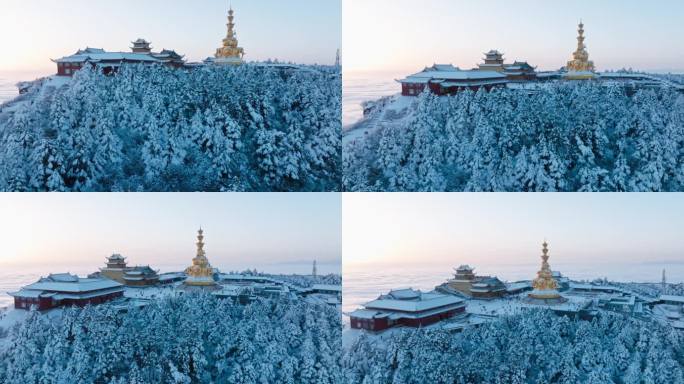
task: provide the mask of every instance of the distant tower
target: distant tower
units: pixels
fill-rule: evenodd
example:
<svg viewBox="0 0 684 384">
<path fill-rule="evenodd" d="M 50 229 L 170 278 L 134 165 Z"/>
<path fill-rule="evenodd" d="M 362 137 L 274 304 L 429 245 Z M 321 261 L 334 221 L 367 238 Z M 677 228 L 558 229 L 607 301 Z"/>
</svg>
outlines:
<svg viewBox="0 0 684 384">
<path fill-rule="evenodd" d="M 136 41 L 132 42 L 133 46 L 134 47 L 131 47 L 132 52 L 137 53 L 150 54 L 151 52 L 152 47 L 149 45 L 152 44 L 144 39 L 138 38 Z"/>
<path fill-rule="evenodd" d="M 589 55 L 584 42 L 585 41 L 584 30 L 584 25 L 581 20 L 578 26 L 577 48 L 573 55 L 573 59 L 567 62 L 567 68 L 568 74 L 566 77 L 570 79 L 588 79 L 593 78 L 595 69 L 593 61 L 589 61 Z"/>
<path fill-rule="evenodd" d="M 341 66 L 340 49 L 338 48 L 336 52 L 336 57 L 335 66 L 339 68 Z"/>
<path fill-rule="evenodd" d="M 204 244 L 203 242 L 204 236 L 201 227 L 198 231 L 196 247 L 197 246 L 196 256 L 192 259 L 192 265 L 185 270 L 187 277 L 184 283 L 184 287 L 200 287 L 217 288 L 217 284 L 214 279 L 213 276 L 214 271 L 207 258 L 203 248 Z"/>
<path fill-rule="evenodd" d="M 484 53 L 485 57 L 484 59 L 484 63 L 478 65 L 478 69 L 481 70 L 493 71 L 502 72 L 504 71 L 504 61 L 503 54 L 497 50 L 491 50 L 488 52 Z"/>
<path fill-rule="evenodd" d="M 545 240 L 543 244 L 541 260 L 542 259 L 541 269 L 538 271 L 537 276 L 532 282 L 533 288 L 532 292 L 528 294 L 528 299 L 534 303 L 545 304 L 549 304 L 562 302 L 566 300 L 562 297 L 558 291 L 558 283 L 554 278 L 548 262 L 549 257 L 548 250 L 548 244 Z"/>
<path fill-rule="evenodd" d="M 234 29 L 235 25 L 234 20 L 234 12 L 231 5 L 228 14 L 227 35 L 223 40 L 223 45 L 216 50 L 214 62 L 218 64 L 231 65 L 238 65 L 243 63 L 244 49 L 238 46 L 238 41 Z"/>
<path fill-rule="evenodd" d="M 314 259 L 313 264 L 312 276 L 315 278 L 317 277 L 317 268 L 316 259 L 315 261 Z"/>
<path fill-rule="evenodd" d="M 666 277 L 666 273 L 665 269 L 663 269 L 662 274 L 662 291 L 661 295 L 663 295 L 667 294 L 667 286 Z"/>
</svg>

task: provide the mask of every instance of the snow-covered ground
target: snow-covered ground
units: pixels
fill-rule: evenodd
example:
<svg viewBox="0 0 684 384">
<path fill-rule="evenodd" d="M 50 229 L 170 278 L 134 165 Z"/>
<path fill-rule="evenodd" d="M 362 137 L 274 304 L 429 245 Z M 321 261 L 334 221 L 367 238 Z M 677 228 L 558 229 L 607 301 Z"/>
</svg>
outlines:
<svg viewBox="0 0 684 384">
<path fill-rule="evenodd" d="M 400 126 L 410 118 L 416 101 L 416 97 L 404 96 L 398 94 L 393 96 L 385 97 L 374 102 L 369 102 L 365 104 L 365 108 L 370 109 L 367 116 L 366 116 L 356 123 L 350 126 L 345 132 L 343 136 L 343 145 L 357 141 L 375 132 L 381 126 Z"/>
<path fill-rule="evenodd" d="M 14 113 L 18 108 L 27 103 L 31 103 L 35 100 L 39 100 L 43 97 L 61 87 L 70 83 L 71 81 L 71 77 L 53 75 L 24 83 L 31 83 L 33 84 L 26 94 L 16 94 L 11 98 L 6 99 L 4 103 L 0 102 L 0 119 L 2 118 L 1 113 Z"/>
</svg>

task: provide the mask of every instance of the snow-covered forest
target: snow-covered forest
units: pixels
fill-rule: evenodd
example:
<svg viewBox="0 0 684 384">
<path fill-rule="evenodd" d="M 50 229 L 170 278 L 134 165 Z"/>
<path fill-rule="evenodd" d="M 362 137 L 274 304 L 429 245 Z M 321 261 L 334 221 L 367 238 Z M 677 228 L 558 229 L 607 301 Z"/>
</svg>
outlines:
<svg viewBox="0 0 684 384">
<path fill-rule="evenodd" d="M 80 70 L 68 84 L 59 88 L 32 87 L 29 95 L 22 95 L 14 113 L 0 113 L 0 190 L 15 191 L 334 191 L 341 189 L 341 77 L 338 68 L 315 66 L 292 70 L 250 65 L 229 68 L 209 66 L 188 70 L 175 70 L 160 66 L 124 66 L 112 77 L 91 69 Z"/>
<path fill-rule="evenodd" d="M 342 285 L 342 276 L 338 274 L 329 274 L 315 277 L 308 275 L 276 275 L 274 276 L 277 280 L 282 281 L 301 287 L 307 288 L 312 286 L 316 284 Z"/>
<path fill-rule="evenodd" d="M 470 329 L 458 334 L 434 330 L 414 330 L 392 334 L 388 340 L 379 342 L 362 334 L 343 356 L 343 367 L 346 383 L 380 384 L 441 383 L 538 384 L 544 383 L 573 384 L 667 384 L 684 382 L 684 335 L 670 328 L 603 312 L 591 322 L 560 317 L 549 311 L 538 310 L 525 312 L 482 325 L 479 329 Z"/>
<path fill-rule="evenodd" d="M 413 114 L 403 122 L 379 121 L 368 123 L 378 125 L 365 136 L 345 144 L 343 151 L 343 188 L 348 191 L 675 191 L 684 191 L 684 95 L 668 88 L 630 91 L 623 86 L 587 83 L 552 83 L 531 94 L 526 91 L 507 89 L 484 92 L 463 92 L 451 97 L 437 97 L 425 91 L 419 98 Z"/>
<path fill-rule="evenodd" d="M 117 313 L 111 305 L 66 310 L 58 321 L 35 313 L 12 329 L 4 349 L 0 348 L 0 381 L 4 383 L 127 383 L 301 383 L 332 384 L 341 382 L 340 358 L 341 354 L 341 322 L 339 310 L 326 305 L 307 304 L 302 301 L 259 301 L 243 307 L 205 294 L 159 300 L 142 309 L 130 308 L 128 313 Z"/>
</svg>

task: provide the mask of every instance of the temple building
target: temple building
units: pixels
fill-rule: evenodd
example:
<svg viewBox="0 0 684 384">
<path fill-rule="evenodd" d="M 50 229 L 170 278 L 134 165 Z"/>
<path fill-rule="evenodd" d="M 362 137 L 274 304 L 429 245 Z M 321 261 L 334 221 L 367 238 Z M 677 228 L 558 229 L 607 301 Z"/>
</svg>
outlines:
<svg viewBox="0 0 684 384">
<path fill-rule="evenodd" d="M 126 271 L 130 269 L 127 265 L 126 258 L 119 254 L 113 254 L 106 259 L 106 267 L 100 269 L 100 275 L 107 278 L 123 284 L 125 283 L 124 278 L 123 278 Z"/>
<path fill-rule="evenodd" d="M 596 78 L 594 62 L 589 60 L 589 54 L 586 48 L 584 32 L 584 24 L 580 21 L 578 27 L 577 48 L 573 55 L 573 59 L 567 62 L 566 68 L 567 72 L 563 77 L 569 80 L 583 80 Z"/>
<path fill-rule="evenodd" d="M 476 281 L 472 285 L 470 289 L 471 294 L 474 299 L 492 299 L 504 296 L 506 292 L 506 287 L 503 282 L 496 277 L 484 276 L 486 277 L 481 277 Z"/>
<path fill-rule="evenodd" d="M 115 281 L 104 278 L 82 278 L 67 273 L 62 274 L 51 274 L 35 283 L 22 287 L 20 291 L 8 293 L 14 297 L 16 309 L 28 309 L 45 310 L 65 306 L 76 306 L 97 305 L 123 296 L 124 290 L 123 285 Z"/>
<path fill-rule="evenodd" d="M 548 262 L 549 257 L 548 250 L 548 244 L 545 240 L 543 244 L 541 260 L 542 259 L 541 269 L 538 271 L 537 276 L 532 282 L 533 290 L 527 296 L 527 302 L 534 304 L 553 304 L 565 302 L 567 300 L 559 294 L 558 290 L 559 286 L 557 281 L 554 277 Z"/>
<path fill-rule="evenodd" d="M 160 281 L 158 273 L 149 266 L 143 266 L 127 267 L 126 258 L 119 254 L 113 254 L 106 259 L 106 267 L 100 269 L 99 275 L 125 285 L 135 287 L 144 287 L 157 285 Z"/>
<path fill-rule="evenodd" d="M 137 266 L 127 269 L 123 275 L 123 279 L 126 286 L 135 287 L 147 287 L 157 285 L 160 281 L 158 273 L 149 266 Z"/>
<path fill-rule="evenodd" d="M 466 304 L 464 299 L 451 295 L 447 295 L 431 292 L 423 292 L 410 289 L 393 290 L 377 299 L 365 304 L 363 309 L 357 309 L 349 314 L 352 329 L 364 329 L 372 331 L 380 331 L 397 326 L 419 327 L 429 325 L 465 312 Z"/>
<path fill-rule="evenodd" d="M 198 232 L 197 241 L 196 245 L 197 249 L 196 255 L 193 259 L 193 264 L 184 271 L 187 276 L 185 282 L 181 285 L 181 289 L 188 290 L 202 290 L 200 289 L 214 290 L 221 289 L 214 277 L 214 271 L 207 258 L 204 250 L 203 235 L 203 230 L 200 228 Z"/>
<path fill-rule="evenodd" d="M 431 67 L 427 67 L 422 71 L 397 81 L 402 84 L 402 95 L 407 96 L 416 96 L 428 89 L 433 93 L 437 95 L 450 95 L 468 89 L 476 91 L 482 88 L 488 91 L 496 87 L 505 87 L 507 82 L 506 75 L 495 71 L 467 70 L 462 70 L 451 65 L 436 64 Z"/>
<path fill-rule="evenodd" d="M 503 72 L 504 68 L 504 63 L 503 54 L 497 50 L 491 50 L 485 54 L 484 63 L 482 64 L 478 64 L 478 69 L 481 70 L 495 71 L 499 72 Z"/>
<path fill-rule="evenodd" d="M 505 74 L 508 80 L 514 82 L 531 81 L 536 80 L 536 75 L 535 68 L 526 62 L 516 61 L 512 64 L 505 64 L 504 61 L 503 54 L 497 50 L 491 50 L 485 53 L 484 63 L 478 64 L 477 70 L 484 71 L 494 71 Z"/>
<path fill-rule="evenodd" d="M 504 296 L 506 292 L 506 286 L 498 278 L 489 276 L 476 276 L 473 268 L 467 265 L 462 265 L 457 268 L 453 279 L 447 281 L 447 286 L 462 295 L 478 299 L 492 299 Z"/>
<path fill-rule="evenodd" d="M 132 42 L 131 52 L 108 52 L 103 49 L 97 48 L 86 48 L 78 51 L 72 55 L 53 60 L 57 65 L 57 75 L 62 76 L 71 76 L 80 69 L 87 65 L 99 68 L 106 74 L 110 74 L 117 71 L 120 66 L 124 64 L 158 64 L 170 66 L 176 68 L 184 67 L 185 63 L 184 56 L 180 55 L 174 51 L 165 49 L 157 53 L 153 52 L 149 42 L 143 39 L 138 39 Z"/>
<path fill-rule="evenodd" d="M 518 82 L 533 81 L 537 80 L 536 68 L 532 66 L 526 61 L 516 61 L 512 64 L 506 64 L 504 68 L 504 74 L 506 74 L 508 80 L 512 82 Z"/>
<path fill-rule="evenodd" d="M 223 65 L 239 65 L 243 63 L 244 49 L 238 46 L 238 42 L 234 28 L 235 27 L 234 20 L 234 12 L 231 7 L 228 12 L 227 35 L 223 40 L 223 45 L 216 50 L 215 57 L 209 61 L 216 64 Z"/>
</svg>

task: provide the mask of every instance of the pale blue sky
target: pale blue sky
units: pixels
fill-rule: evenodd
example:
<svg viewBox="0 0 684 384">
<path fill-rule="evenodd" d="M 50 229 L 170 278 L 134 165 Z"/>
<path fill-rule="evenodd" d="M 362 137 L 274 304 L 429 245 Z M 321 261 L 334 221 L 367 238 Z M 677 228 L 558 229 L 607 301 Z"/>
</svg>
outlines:
<svg viewBox="0 0 684 384">
<path fill-rule="evenodd" d="M 440 264 L 462 262 L 477 264 L 538 264 L 542 240 L 547 237 L 554 263 L 582 265 L 644 263 L 684 264 L 684 194 L 646 193 L 642 194 L 580 193 L 478 193 L 408 193 L 404 194 L 356 193 L 343 195 L 343 260 L 345 265 L 372 263 L 402 266 Z"/>
<path fill-rule="evenodd" d="M 35 265 L 54 266 L 53 273 L 72 266 L 85 266 L 101 267 L 106 256 L 118 251 L 128 257 L 131 263 L 165 267 L 169 265 L 188 266 L 194 256 L 197 231 L 200 224 L 205 231 L 205 249 L 211 264 L 225 270 L 251 268 L 273 272 L 284 270 L 289 272 L 310 273 L 312 260 L 317 259 L 322 273 L 339 272 L 341 267 L 341 195 L 334 193 L 230 193 L 224 194 L 202 193 L 114 193 L 26 194 L 0 194 L 0 266 Z"/>
<path fill-rule="evenodd" d="M 195 62 L 213 55 L 226 34 L 228 0 L 118 0 L 114 1 L 72 0 L 67 2 L 50 0 L 2 0 L 0 12 L 0 45 L 3 51 L 0 57 L 0 73 L 14 71 L 50 71 L 54 66 L 49 59 L 74 53 L 77 49 L 88 46 L 114 50 L 129 50 L 130 42 L 140 37 L 151 41 L 155 49 L 173 49 Z M 245 60 L 262 60 L 271 58 L 302 63 L 334 63 L 336 50 L 341 46 L 341 0 L 231 0 L 235 12 L 237 36 L 246 53 Z"/>
<path fill-rule="evenodd" d="M 504 52 L 508 60 L 526 60 L 542 69 L 557 69 L 565 64 L 576 47 L 577 25 L 580 19 L 584 20 L 589 54 L 600 70 L 630 67 L 651 70 L 684 71 L 684 1 L 678 0 L 580 0 L 560 1 L 538 0 L 492 0 L 482 1 L 460 0 L 343 0 L 343 45 L 345 70 L 376 70 L 399 71 L 416 70 L 433 63 L 452 63 L 463 68 L 473 68 L 482 58 L 482 53 L 494 48 Z"/>
</svg>

